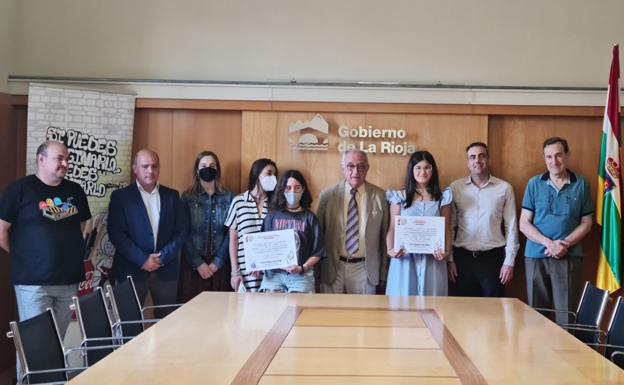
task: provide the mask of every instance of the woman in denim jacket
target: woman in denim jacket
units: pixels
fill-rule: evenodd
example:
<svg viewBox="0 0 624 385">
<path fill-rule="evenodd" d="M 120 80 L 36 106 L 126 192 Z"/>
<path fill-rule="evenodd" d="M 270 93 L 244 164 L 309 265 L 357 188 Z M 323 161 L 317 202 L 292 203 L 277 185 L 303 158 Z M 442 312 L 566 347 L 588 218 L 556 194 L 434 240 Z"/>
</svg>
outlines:
<svg viewBox="0 0 624 385">
<path fill-rule="evenodd" d="M 228 249 L 227 228 L 224 224 L 232 198 L 232 194 L 224 189 L 220 181 L 221 177 L 221 169 L 219 160 L 216 154 L 210 151 L 202 151 L 197 155 L 193 169 L 193 184 L 182 195 L 182 199 L 187 212 L 190 223 L 188 236 L 184 244 L 179 283 L 179 297 L 182 302 L 186 302 L 202 291 L 231 291 L 230 282 L 230 263 L 225 263 L 228 257 Z"/>
</svg>

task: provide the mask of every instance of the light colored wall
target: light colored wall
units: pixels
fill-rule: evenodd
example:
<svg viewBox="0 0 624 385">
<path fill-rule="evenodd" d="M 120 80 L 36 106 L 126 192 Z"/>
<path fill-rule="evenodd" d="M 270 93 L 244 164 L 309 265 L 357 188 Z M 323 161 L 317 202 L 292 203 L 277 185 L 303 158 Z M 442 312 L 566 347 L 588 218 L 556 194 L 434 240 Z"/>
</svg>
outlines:
<svg viewBox="0 0 624 385">
<path fill-rule="evenodd" d="M 7 79 L 8 75 L 14 71 L 15 53 L 14 45 L 15 31 L 16 0 L 0 0 L 0 92 L 8 92 Z"/>
<path fill-rule="evenodd" d="M 385 0 L 263 0 L 177 0 L 19 0 L 17 17 L 16 73 L 20 75 L 174 79 L 216 80 L 387 81 L 480 85 L 567 86 L 606 86 L 612 43 L 624 41 L 624 2 L 620 0 L 589 1 L 585 0 Z"/>
</svg>

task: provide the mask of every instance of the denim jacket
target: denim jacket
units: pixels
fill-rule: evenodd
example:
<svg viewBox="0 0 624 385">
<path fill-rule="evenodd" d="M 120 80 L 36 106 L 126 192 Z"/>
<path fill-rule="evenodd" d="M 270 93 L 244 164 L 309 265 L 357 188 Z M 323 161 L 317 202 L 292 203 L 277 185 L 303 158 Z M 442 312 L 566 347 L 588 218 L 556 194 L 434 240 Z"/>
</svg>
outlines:
<svg viewBox="0 0 624 385">
<path fill-rule="evenodd" d="M 224 224 L 232 198 L 232 194 L 228 191 L 224 192 L 216 192 L 211 196 L 204 192 L 197 196 L 188 196 L 184 195 L 182 199 L 188 215 L 189 221 L 189 229 L 188 236 L 184 244 L 184 257 L 187 263 L 194 269 L 195 269 L 204 262 L 208 263 L 213 262 L 221 269 L 228 255 L 228 247 L 223 243 L 229 243 L 228 230 Z M 208 233 L 210 229 L 212 240 L 211 247 L 211 254 L 215 257 L 213 261 L 206 260 L 206 250 L 209 243 Z"/>
</svg>

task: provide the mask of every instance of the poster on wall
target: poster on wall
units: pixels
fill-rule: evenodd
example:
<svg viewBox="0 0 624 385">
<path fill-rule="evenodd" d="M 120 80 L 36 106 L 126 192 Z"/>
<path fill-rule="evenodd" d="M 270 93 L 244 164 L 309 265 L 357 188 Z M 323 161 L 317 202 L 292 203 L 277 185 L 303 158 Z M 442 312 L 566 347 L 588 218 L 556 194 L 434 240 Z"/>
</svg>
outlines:
<svg viewBox="0 0 624 385">
<path fill-rule="evenodd" d="M 35 163 L 32 159 L 38 146 L 46 140 L 53 140 L 65 143 L 69 152 L 69 166 L 66 178 L 80 184 L 87 195 L 92 217 L 88 222 L 85 230 L 86 252 L 84 256 L 86 280 L 80 284 L 80 295 L 87 293 L 97 286 L 102 286 L 107 280 L 112 264 L 114 249 L 106 233 L 106 221 L 108 204 L 111 192 L 128 184 L 131 179 L 131 158 L 134 118 L 135 98 L 133 94 L 112 92 L 33 83 L 29 88 L 27 127 L 27 155 L 26 168 L 27 174 L 33 174 L 35 170 Z"/>
</svg>

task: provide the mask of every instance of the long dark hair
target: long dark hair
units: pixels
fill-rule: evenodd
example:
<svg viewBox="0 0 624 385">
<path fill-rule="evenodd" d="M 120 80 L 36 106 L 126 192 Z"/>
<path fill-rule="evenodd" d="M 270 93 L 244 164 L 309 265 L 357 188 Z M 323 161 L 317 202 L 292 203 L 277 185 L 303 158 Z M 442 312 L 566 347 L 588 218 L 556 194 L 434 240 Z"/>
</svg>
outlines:
<svg viewBox="0 0 624 385">
<path fill-rule="evenodd" d="M 248 185 L 247 189 L 250 193 L 259 182 L 259 177 L 263 170 L 266 166 L 271 165 L 275 168 L 275 175 L 277 175 L 278 170 L 276 164 L 273 160 L 266 158 L 260 158 L 253 162 L 251 166 L 248 178 Z M 269 200 L 273 192 L 265 192 Z"/>
<path fill-rule="evenodd" d="M 201 151 L 196 157 L 195 162 L 194 160 L 192 183 L 190 187 L 183 192 L 183 196 L 196 196 L 200 195 L 203 191 L 203 187 L 201 185 L 201 180 L 198 175 L 199 165 L 201 159 L 207 156 L 212 157 L 215 161 L 217 174 L 215 180 L 215 190 L 218 192 L 224 192 L 225 190 L 220 181 L 221 177 L 221 169 L 220 162 L 218 156 L 214 152 L 210 151 Z"/>
<path fill-rule="evenodd" d="M 280 177 L 270 203 L 270 209 L 274 210 L 283 211 L 287 210 L 287 203 L 284 194 L 288 179 L 292 178 L 298 181 L 303 188 L 302 196 L 300 202 L 300 206 L 304 209 L 309 210 L 313 200 L 306 181 L 303 175 L 297 170 L 288 170 Z"/>
<path fill-rule="evenodd" d="M 441 192 L 439 182 L 439 178 L 437 166 L 432 154 L 427 151 L 417 151 L 412 154 L 407 165 L 405 184 L 406 198 L 404 206 L 406 208 L 411 206 L 415 194 L 419 193 L 416 191 L 417 183 L 415 179 L 413 170 L 415 165 L 424 160 L 428 162 L 432 167 L 432 173 L 431 178 L 426 188 L 427 192 L 432 196 L 433 200 L 438 201 L 441 199 Z"/>
</svg>

